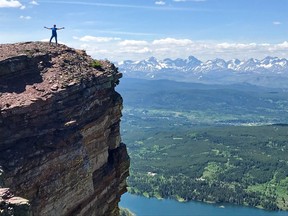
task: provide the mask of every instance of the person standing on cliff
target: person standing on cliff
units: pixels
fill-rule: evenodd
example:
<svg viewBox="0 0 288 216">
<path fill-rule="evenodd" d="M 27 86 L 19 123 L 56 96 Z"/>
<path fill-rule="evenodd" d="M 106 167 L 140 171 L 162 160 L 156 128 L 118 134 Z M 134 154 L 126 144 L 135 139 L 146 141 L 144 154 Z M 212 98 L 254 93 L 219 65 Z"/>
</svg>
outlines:
<svg viewBox="0 0 288 216">
<path fill-rule="evenodd" d="M 58 44 L 57 37 L 57 30 L 65 29 L 63 28 L 65 27 L 60 28 L 56 28 L 56 27 L 55 23 L 54 26 L 51 28 L 47 28 L 49 27 L 44 26 L 44 28 L 52 30 L 52 35 L 50 39 L 49 44 L 51 44 L 52 39 L 55 38 L 56 44 L 57 45 Z"/>
</svg>

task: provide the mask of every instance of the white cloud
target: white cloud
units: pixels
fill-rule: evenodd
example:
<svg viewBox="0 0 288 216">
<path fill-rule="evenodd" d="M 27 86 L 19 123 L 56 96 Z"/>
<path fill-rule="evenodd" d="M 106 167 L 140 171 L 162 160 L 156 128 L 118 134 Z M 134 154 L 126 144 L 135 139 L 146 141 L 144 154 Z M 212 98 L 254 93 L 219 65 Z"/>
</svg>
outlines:
<svg viewBox="0 0 288 216">
<path fill-rule="evenodd" d="M 119 53 L 125 53 L 125 55 L 136 54 L 147 54 L 152 52 L 151 47 L 150 49 L 150 44 L 148 41 L 138 40 L 125 40 L 121 41 L 116 44 L 115 43 L 115 47 L 119 47 L 118 48 Z"/>
<path fill-rule="evenodd" d="M 166 3 L 165 2 L 160 0 L 161 1 L 156 1 L 155 4 L 158 5 L 165 5 Z"/>
<path fill-rule="evenodd" d="M 189 45 L 193 43 L 190 39 L 180 39 L 170 38 L 166 38 L 164 39 L 154 40 L 152 43 L 152 44 L 157 45 L 175 45 L 184 46 Z"/>
<path fill-rule="evenodd" d="M 241 50 L 256 48 L 258 45 L 255 43 L 246 43 L 248 44 L 240 43 L 230 43 L 224 42 L 226 43 L 220 43 L 215 45 L 215 48 L 222 49 L 243 49 Z"/>
<path fill-rule="evenodd" d="M 126 40 L 119 42 L 119 45 L 122 46 L 145 46 L 149 44 L 147 41 L 131 40 Z"/>
<path fill-rule="evenodd" d="M 30 16 L 25 16 L 21 15 L 19 18 L 21 19 L 28 20 L 32 19 L 32 17 Z"/>
<path fill-rule="evenodd" d="M 287 52 L 288 46 L 288 41 L 284 41 L 283 43 L 277 44 L 273 46 L 272 45 L 273 50 L 286 50 Z"/>
<path fill-rule="evenodd" d="M 39 5 L 39 3 L 37 1 L 33 0 L 30 2 L 28 3 L 34 5 Z"/>
<path fill-rule="evenodd" d="M 118 40 L 116 41 L 120 40 L 120 38 L 112 37 L 98 37 L 86 35 L 87 36 L 80 37 L 82 38 L 74 37 L 73 38 L 83 42 L 108 42 Z"/>
<path fill-rule="evenodd" d="M 19 8 L 23 9 L 22 8 L 24 9 L 26 7 L 22 5 L 19 1 L 15 0 L 0 0 L 0 8 Z"/>
<path fill-rule="evenodd" d="M 85 36 L 83 37 L 74 37 L 78 42 L 77 47 L 86 50 L 92 57 L 101 59 L 106 58 L 112 61 L 119 61 L 131 59 L 132 60 L 142 60 L 154 56 L 159 59 L 170 58 L 185 58 L 192 55 L 203 61 L 211 59 L 220 58 L 228 60 L 235 58 L 243 59 L 254 58 L 262 59 L 268 56 L 275 56 L 283 58 L 288 58 L 288 40 L 278 44 L 264 43 L 257 43 L 253 42 L 247 43 L 207 41 L 196 41 L 185 38 L 181 39 L 177 38 L 167 38 L 152 40 L 124 40 L 119 38 L 107 37 L 101 37 Z"/>
<path fill-rule="evenodd" d="M 274 21 L 273 24 L 276 25 L 281 25 L 282 23 L 278 21 Z"/>
<path fill-rule="evenodd" d="M 140 47 L 142 48 L 136 47 L 122 47 L 118 50 L 120 54 L 121 53 L 125 53 L 126 55 L 137 54 L 147 54 L 151 55 L 151 54 L 153 50 L 152 50 L 148 47 Z"/>
</svg>

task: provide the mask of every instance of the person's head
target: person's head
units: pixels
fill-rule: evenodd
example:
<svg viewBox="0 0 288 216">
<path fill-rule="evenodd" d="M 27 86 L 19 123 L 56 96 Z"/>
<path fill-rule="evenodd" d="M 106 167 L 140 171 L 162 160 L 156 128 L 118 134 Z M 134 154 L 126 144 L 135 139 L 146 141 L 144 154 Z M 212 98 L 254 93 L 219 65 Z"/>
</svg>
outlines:
<svg viewBox="0 0 288 216">
<path fill-rule="evenodd" d="M 54 27 L 56 27 L 56 24 L 54 24 Z"/>
</svg>

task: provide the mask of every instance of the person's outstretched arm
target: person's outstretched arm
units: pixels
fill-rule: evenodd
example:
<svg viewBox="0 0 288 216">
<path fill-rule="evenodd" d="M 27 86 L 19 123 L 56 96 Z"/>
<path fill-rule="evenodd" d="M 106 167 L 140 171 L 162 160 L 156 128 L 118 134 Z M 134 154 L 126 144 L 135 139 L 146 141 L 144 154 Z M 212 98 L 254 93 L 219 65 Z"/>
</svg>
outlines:
<svg viewBox="0 0 288 216">
<path fill-rule="evenodd" d="M 44 27 L 44 28 L 48 29 L 52 29 L 45 26 Z"/>
<path fill-rule="evenodd" d="M 57 28 L 57 30 L 60 30 L 65 28 L 63 27 L 61 28 Z"/>
</svg>

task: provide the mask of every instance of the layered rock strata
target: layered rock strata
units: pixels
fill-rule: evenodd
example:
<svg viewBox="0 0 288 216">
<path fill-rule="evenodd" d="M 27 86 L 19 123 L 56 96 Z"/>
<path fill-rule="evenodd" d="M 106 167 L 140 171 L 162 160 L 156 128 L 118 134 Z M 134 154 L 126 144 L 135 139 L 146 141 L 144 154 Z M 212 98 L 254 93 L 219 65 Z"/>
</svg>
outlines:
<svg viewBox="0 0 288 216">
<path fill-rule="evenodd" d="M 122 105 L 122 98 L 114 89 L 122 75 L 113 64 L 107 61 L 95 61 L 83 51 L 75 50 L 63 45 L 55 47 L 43 42 L 29 42 L 25 43 L 0 45 L 0 165 L 3 171 L 0 183 L 1 188 L 9 188 L 15 195 L 29 200 L 31 215 L 41 216 L 82 215 L 119 215 L 118 204 L 120 197 L 126 190 L 126 177 L 128 176 L 129 160 L 125 146 L 121 141 L 119 129 Z"/>
</svg>

